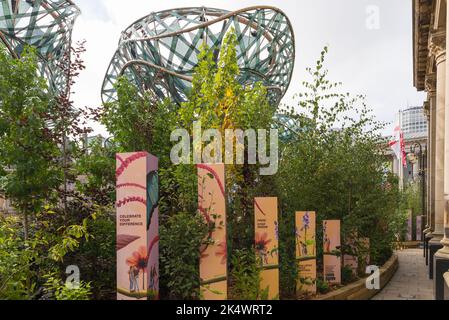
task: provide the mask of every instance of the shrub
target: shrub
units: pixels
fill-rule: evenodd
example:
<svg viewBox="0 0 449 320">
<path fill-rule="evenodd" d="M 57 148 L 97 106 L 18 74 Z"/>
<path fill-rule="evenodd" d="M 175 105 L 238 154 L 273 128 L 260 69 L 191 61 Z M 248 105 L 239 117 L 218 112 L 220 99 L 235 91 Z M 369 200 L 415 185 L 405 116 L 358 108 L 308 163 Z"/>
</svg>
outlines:
<svg viewBox="0 0 449 320">
<path fill-rule="evenodd" d="M 160 277 L 161 290 L 160 294 L 162 298 L 177 299 L 198 299 L 200 296 L 200 281 L 199 272 L 200 250 L 201 245 L 203 244 L 208 232 L 208 227 L 204 222 L 203 218 L 198 214 L 179 213 L 172 216 L 160 228 L 160 264 L 161 262 Z"/>
<path fill-rule="evenodd" d="M 257 300 L 261 294 L 260 287 L 261 277 L 260 279 L 261 267 L 254 249 L 243 249 L 232 252 L 231 261 L 230 283 L 231 283 L 229 296 L 231 300 Z"/>
</svg>

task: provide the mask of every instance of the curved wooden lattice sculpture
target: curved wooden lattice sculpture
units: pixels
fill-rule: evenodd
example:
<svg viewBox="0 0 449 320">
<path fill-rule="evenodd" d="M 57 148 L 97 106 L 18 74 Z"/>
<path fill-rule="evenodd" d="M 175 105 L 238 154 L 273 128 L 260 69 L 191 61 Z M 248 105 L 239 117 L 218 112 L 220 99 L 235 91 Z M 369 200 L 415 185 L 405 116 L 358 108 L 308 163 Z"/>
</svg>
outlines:
<svg viewBox="0 0 449 320">
<path fill-rule="evenodd" d="M 290 84 L 295 58 L 295 46 L 293 30 L 287 16 L 279 9 L 268 6 L 256 6 L 232 12 L 223 10 L 200 7 L 174 9 L 153 13 L 135 22 L 122 33 L 117 51 L 112 59 L 103 84 L 102 95 L 103 102 L 116 101 L 116 91 L 114 86 L 119 76 L 124 75 L 143 91 L 151 90 L 161 99 L 170 97 L 179 103 L 185 101 L 191 85 L 193 71 L 198 62 L 198 55 L 204 41 L 213 52 L 216 60 L 225 34 L 233 27 L 236 31 L 238 39 L 237 53 L 239 66 L 241 70 L 240 83 L 247 84 L 262 82 L 268 89 L 271 100 L 278 104 Z"/>
<path fill-rule="evenodd" d="M 39 59 L 39 65 L 41 73 L 47 79 L 50 89 L 57 93 L 65 90 L 67 80 L 62 68 L 61 60 L 70 47 L 72 29 L 77 16 L 81 13 L 79 9 L 71 0 L 0 0 L 0 46 L 2 43 L 13 57 L 20 57 L 26 45 L 36 48 Z"/>
</svg>

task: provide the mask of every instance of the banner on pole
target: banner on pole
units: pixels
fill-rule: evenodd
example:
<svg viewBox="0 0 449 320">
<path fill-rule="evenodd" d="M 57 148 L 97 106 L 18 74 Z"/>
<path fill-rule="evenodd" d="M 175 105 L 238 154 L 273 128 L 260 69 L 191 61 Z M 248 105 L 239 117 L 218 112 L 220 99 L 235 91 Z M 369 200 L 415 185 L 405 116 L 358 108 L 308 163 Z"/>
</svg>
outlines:
<svg viewBox="0 0 449 320">
<path fill-rule="evenodd" d="M 255 249 L 263 268 L 261 276 L 261 290 L 268 290 L 268 299 L 279 299 L 279 279 L 278 234 L 278 202 L 277 198 L 255 198 L 254 202 L 255 208 Z"/>
<path fill-rule="evenodd" d="M 158 159 L 146 152 L 136 152 L 134 153 L 124 153 L 116 155 L 116 192 L 117 198 L 116 209 L 117 213 L 116 220 L 116 226 L 117 236 L 116 241 L 117 263 L 117 300 L 158 299 L 159 293 L 159 258 L 158 205 L 159 200 L 158 187 Z"/>
<path fill-rule="evenodd" d="M 316 221 L 316 212 L 296 212 L 296 255 L 298 267 L 298 271 L 297 292 L 306 292 L 314 294 L 316 293 Z"/>
<path fill-rule="evenodd" d="M 341 284 L 341 259 L 340 255 L 341 251 L 340 226 L 340 220 L 324 220 L 323 223 L 323 239 L 324 251 L 323 249 L 324 257 L 323 256 L 324 264 L 324 280 L 331 284 Z"/>
<path fill-rule="evenodd" d="M 225 169 L 224 164 L 198 164 L 198 190 L 199 210 L 208 224 L 215 226 L 213 230 L 208 236 L 214 243 L 201 248 L 200 271 L 201 285 L 201 298 L 204 300 L 227 300 L 227 249 L 226 226 L 226 209 L 225 186 Z"/>
</svg>

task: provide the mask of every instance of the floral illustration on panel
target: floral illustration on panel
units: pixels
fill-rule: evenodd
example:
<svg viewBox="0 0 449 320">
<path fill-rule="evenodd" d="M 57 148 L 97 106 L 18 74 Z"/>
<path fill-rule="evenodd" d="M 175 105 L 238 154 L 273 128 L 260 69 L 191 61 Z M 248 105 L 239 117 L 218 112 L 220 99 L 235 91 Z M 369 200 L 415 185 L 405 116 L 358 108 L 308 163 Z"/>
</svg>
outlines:
<svg viewBox="0 0 449 320">
<path fill-rule="evenodd" d="M 145 275 L 148 262 L 148 255 L 147 250 L 145 246 L 141 246 L 137 251 L 133 252 L 131 257 L 127 258 L 126 263 L 130 267 L 129 271 L 130 289 L 131 292 L 139 292 L 139 286 L 138 282 L 140 273 L 142 273 L 142 289 L 146 288 L 145 287 Z"/>
<path fill-rule="evenodd" d="M 271 241 L 271 239 L 267 239 L 268 237 L 267 233 L 263 233 L 263 234 L 256 233 L 255 240 L 255 248 L 256 252 L 261 260 L 263 264 L 268 264 L 268 253 L 269 255 L 268 249 L 268 245 Z"/>
<path fill-rule="evenodd" d="M 305 212 L 302 218 L 302 227 L 298 230 L 296 228 L 297 248 L 300 257 L 315 256 L 314 247 L 315 241 L 315 237 L 313 233 L 309 235 L 308 231 L 310 230 L 311 226 L 311 220 L 309 212 Z"/>
<path fill-rule="evenodd" d="M 217 245 L 218 249 L 215 254 L 217 257 L 221 257 L 221 264 L 226 264 L 227 254 L 227 243 L 225 238 L 223 241 L 222 241 Z"/>
</svg>

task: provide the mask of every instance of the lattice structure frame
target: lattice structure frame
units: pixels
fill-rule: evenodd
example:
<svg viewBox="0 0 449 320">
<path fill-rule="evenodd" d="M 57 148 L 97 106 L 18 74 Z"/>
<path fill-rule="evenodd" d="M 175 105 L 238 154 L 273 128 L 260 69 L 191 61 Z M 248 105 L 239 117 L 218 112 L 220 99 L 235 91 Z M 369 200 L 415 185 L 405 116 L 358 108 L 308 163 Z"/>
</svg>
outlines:
<svg viewBox="0 0 449 320">
<path fill-rule="evenodd" d="M 204 41 L 212 51 L 216 60 L 224 37 L 231 28 L 235 29 L 238 39 L 237 54 L 241 73 L 239 82 L 250 85 L 261 81 L 268 89 L 271 100 L 277 105 L 285 94 L 291 81 L 295 60 L 295 40 L 292 26 L 288 18 L 280 9 L 269 6 L 254 6 L 231 12 L 225 10 L 201 7 L 181 8 L 152 13 L 135 22 L 122 33 L 117 50 L 114 55 L 106 74 L 102 88 L 102 98 L 104 103 L 115 101 L 117 98 L 114 86 L 120 76 L 124 75 L 143 91 L 151 90 L 161 99 L 168 97 L 179 103 L 185 101 L 190 88 L 194 69 L 198 62 L 198 55 Z"/>
<path fill-rule="evenodd" d="M 0 44 L 4 45 L 12 56 L 17 58 L 21 55 L 25 46 L 28 45 L 36 49 L 39 59 L 39 66 L 41 74 L 48 80 L 50 90 L 57 93 L 63 92 L 67 87 L 67 80 L 65 74 L 61 68 L 61 60 L 70 48 L 71 42 L 71 35 L 76 18 L 80 14 L 80 10 L 72 0 L 0 0 Z"/>
</svg>

